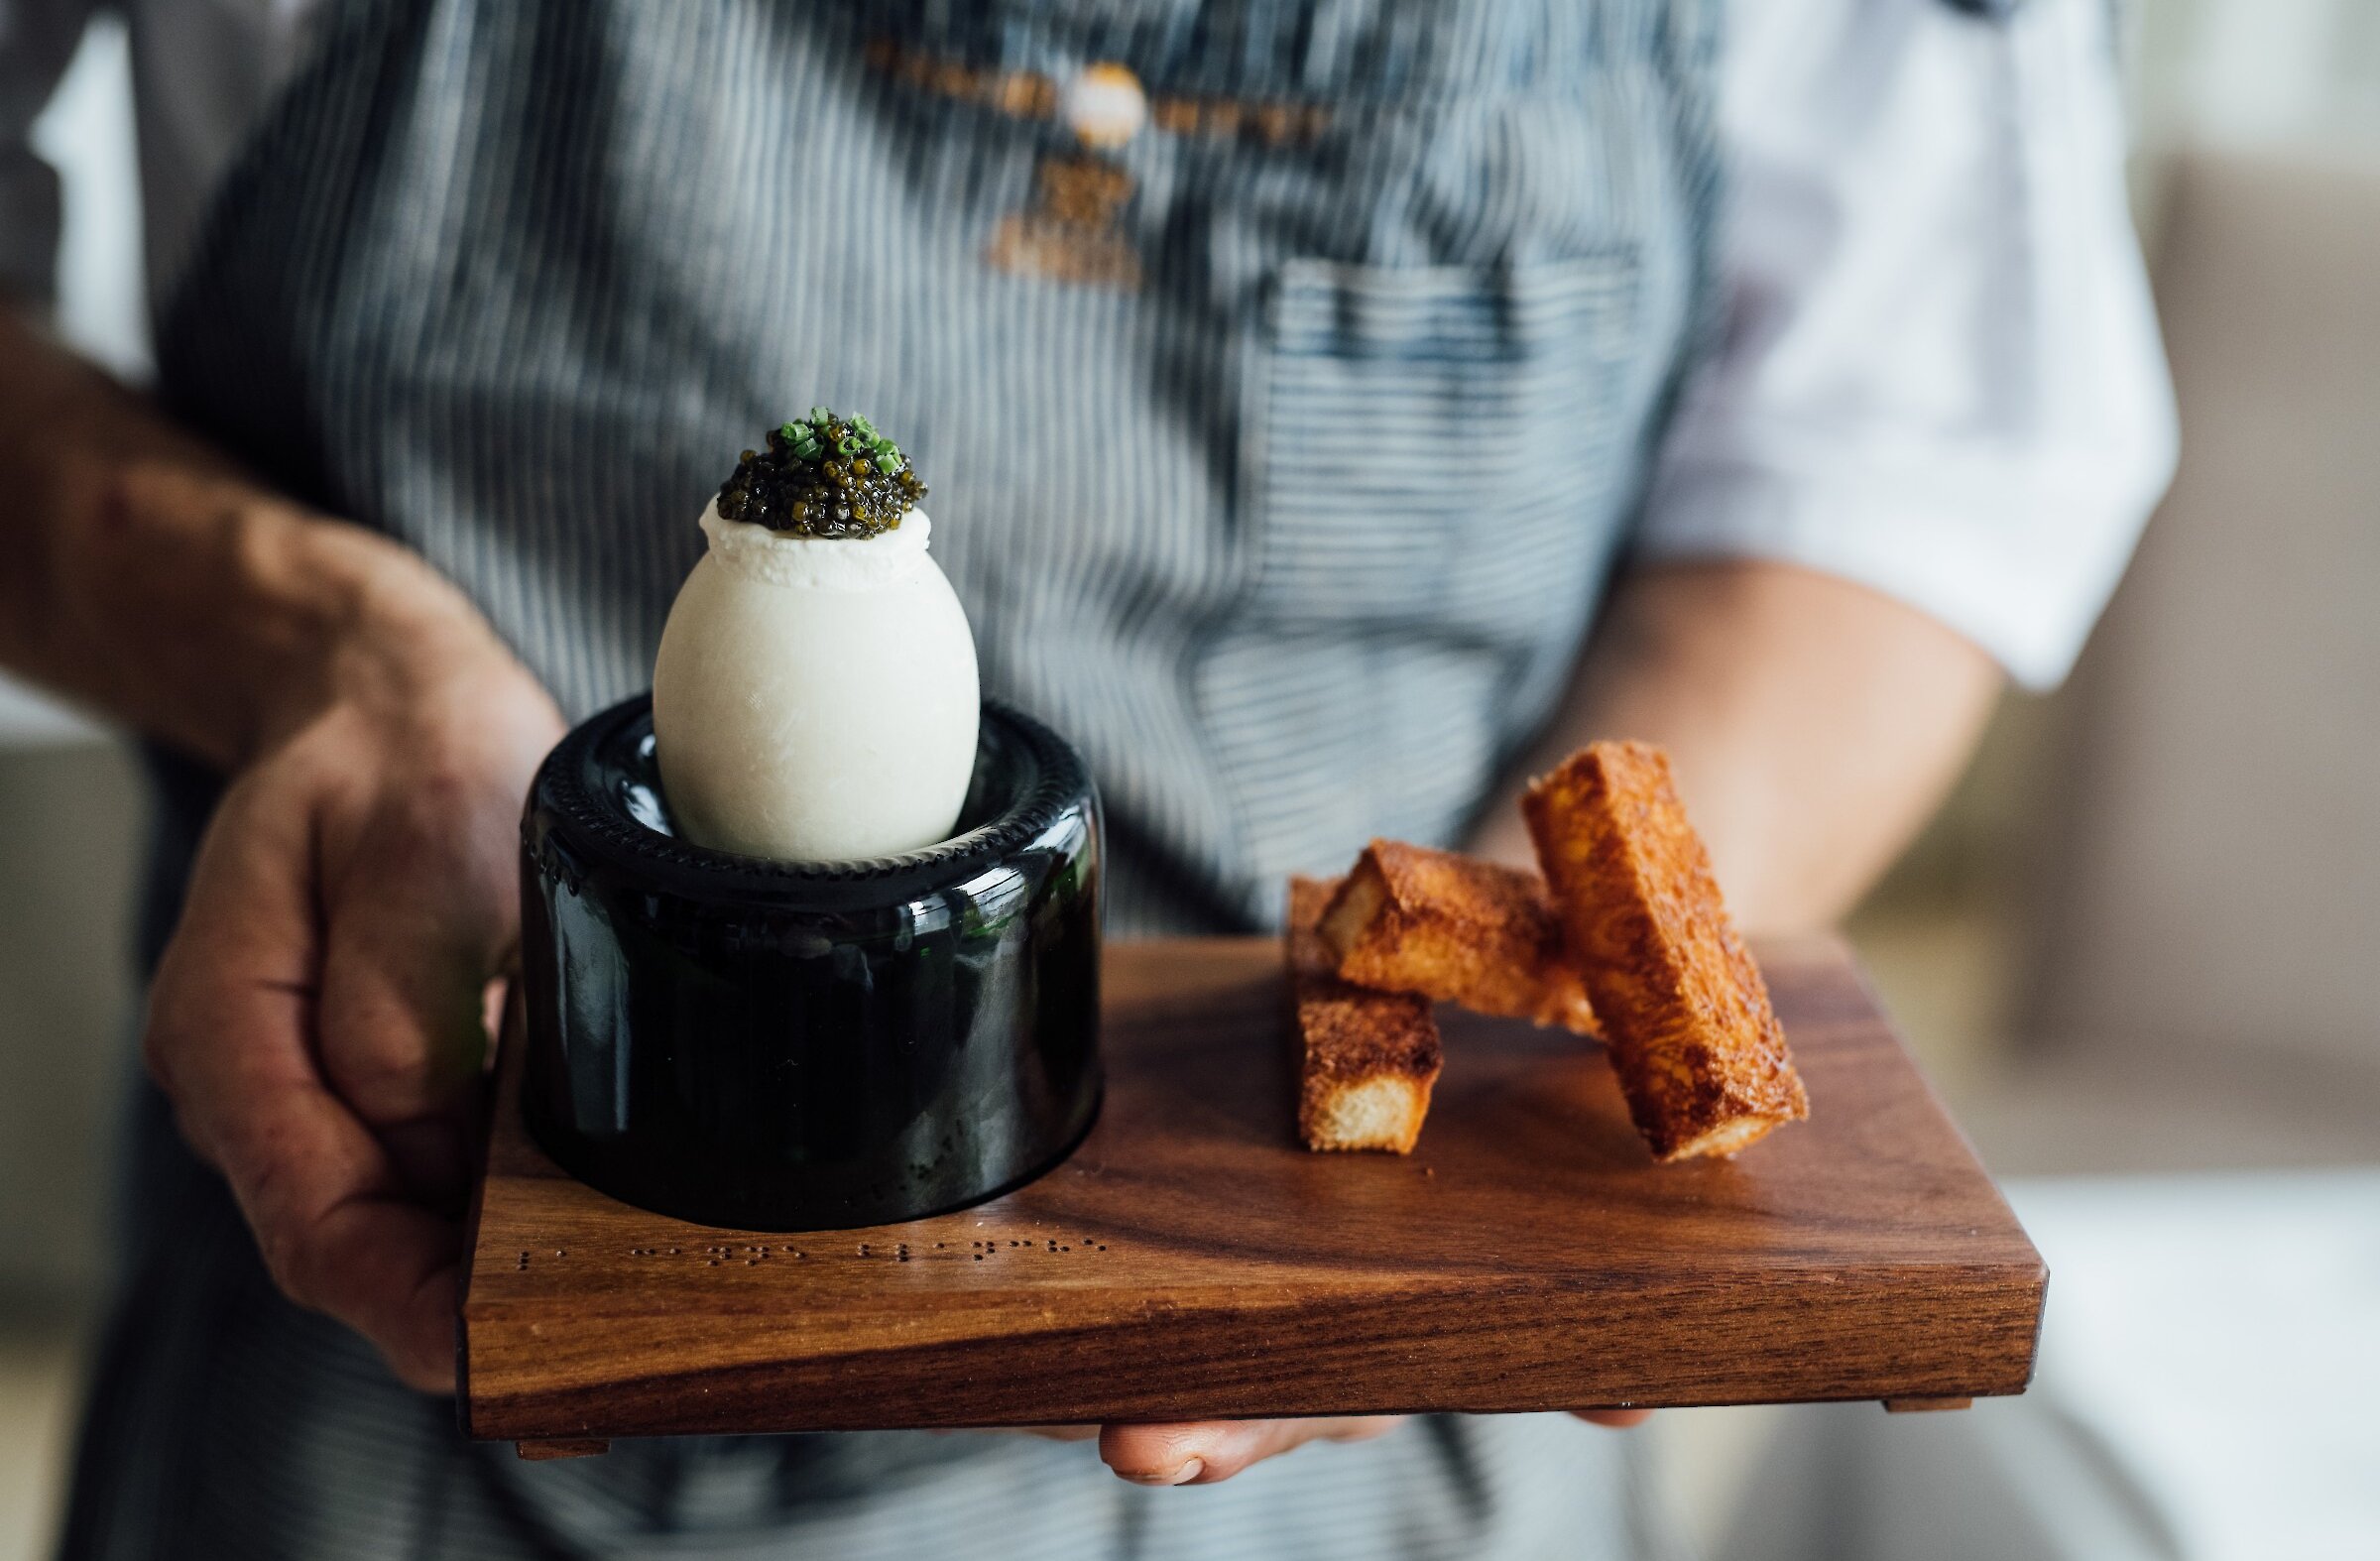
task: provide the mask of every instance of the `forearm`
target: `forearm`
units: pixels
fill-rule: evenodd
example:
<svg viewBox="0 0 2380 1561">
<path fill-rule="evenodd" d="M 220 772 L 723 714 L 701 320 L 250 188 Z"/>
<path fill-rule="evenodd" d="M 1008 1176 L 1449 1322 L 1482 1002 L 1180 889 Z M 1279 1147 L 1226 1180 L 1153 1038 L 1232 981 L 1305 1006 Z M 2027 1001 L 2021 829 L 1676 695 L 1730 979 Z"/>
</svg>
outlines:
<svg viewBox="0 0 2380 1561">
<path fill-rule="evenodd" d="M 1845 581 L 1781 564 L 1733 561 L 1650 568 L 1617 586 L 1559 716 L 1511 784 L 1549 769 L 1565 754 L 1597 738 L 1637 738 L 1661 744 L 1671 756 L 1680 788 L 1737 917 L 1748 929 L 1782 931 L 1827 925 L 1846 911 L 1928 817 L 1963 768 L 2002 685 L 1995 663 L 1971 643 L 1909 607 Z M 1506 796 L 1484 819 L 1478 848 L 1509 860 L 1527 860 L 1529 847 Z"/>
<path fill-rule="evenodd" d="M 466 642 L 484 631 L 462 598 L 405 549 L 362 529 L 316 516 L 273 494 L 164 417 L 154 406 L 32 329 L 12 309 L 0 307 L 0 664 L 114 719 L 227 769 L 242 763 L 328 699 L 335 684 L 396 675 L 383 661 L 413 653 L 400 647 Z"/>
</svg>

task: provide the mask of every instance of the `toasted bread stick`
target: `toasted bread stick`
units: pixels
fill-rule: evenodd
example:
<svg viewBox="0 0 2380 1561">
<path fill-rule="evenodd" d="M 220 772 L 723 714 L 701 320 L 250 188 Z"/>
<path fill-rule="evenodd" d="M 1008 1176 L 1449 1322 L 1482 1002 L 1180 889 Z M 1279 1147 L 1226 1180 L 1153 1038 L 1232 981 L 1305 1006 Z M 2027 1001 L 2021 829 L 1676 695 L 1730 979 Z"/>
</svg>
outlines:
<svg viewBox="0 0 2380 1561">
<path fill-rule="evenodd" d="M 1376 990 L 1417 993 L 1485 1014 L 1561 1026 L 1589 1036 L 1599 1033 L 1588 997 L 1566 947 L 1562 920 L 1544 882 L 1533 874 L 1411 844 L 1375 839 L 1363 853 L 1324 911 L 1318 927 L 1343 979 Z"/>
<path fill-rule="evenodd" d="M 1442 1060 L 1440 1035 L 1428 1000 L 1411 994 L 1376 992 L 1340 980 L 1314 926 L 1338 882 L 1292 878 L 1286 948 L 1300 1048 L 1299 1131 L 1308 1149 L 1411 1151 L 1422 1126 Z"/>
<path fill-rule="evenodd" d="M 1727 915 L 1702 843 L 1687 821 L 1662 751 L 1641 743 L 1597 743 L 1529 786 L 1521 805 L 1635 1124 L 1660 1160 L 1735 1152 L 1783 1123 L 1807 1117 L 1807 1099 L 1759 973 Z"/>
</svg>

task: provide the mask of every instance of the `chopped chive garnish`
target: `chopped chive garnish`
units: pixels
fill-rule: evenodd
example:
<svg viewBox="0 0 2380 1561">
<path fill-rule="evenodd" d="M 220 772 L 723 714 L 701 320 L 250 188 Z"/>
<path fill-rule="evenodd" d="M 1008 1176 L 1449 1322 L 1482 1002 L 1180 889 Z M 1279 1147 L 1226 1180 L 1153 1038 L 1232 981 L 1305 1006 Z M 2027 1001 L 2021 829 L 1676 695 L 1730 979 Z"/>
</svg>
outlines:
<svg viewBox="0 0 2380 1561">
<path fill-rule="evenodd" d="M 765 451 L 745 451 L 737 470 L 720 489 L 718 508 L 723 518 L 763 525 L 786 534 L 816 538 L 857 539 L 891 531 L 927 491 L 895 443 L 863 417 L 841 418 L 824 406 L 812 408 L 806 419 L 782 423 L 767 436 Z"/>
</svg>

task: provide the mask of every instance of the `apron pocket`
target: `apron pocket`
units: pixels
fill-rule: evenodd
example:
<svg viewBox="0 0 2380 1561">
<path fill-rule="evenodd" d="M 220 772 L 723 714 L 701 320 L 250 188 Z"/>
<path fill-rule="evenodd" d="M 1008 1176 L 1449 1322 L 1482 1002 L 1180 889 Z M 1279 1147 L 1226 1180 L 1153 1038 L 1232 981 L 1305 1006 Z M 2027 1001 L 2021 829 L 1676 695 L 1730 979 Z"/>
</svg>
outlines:
<svg viewBox="0 0 2380 1561">
<path fill-rule="evenodd" d="M 1511 267 L 1380 269 L 1299 259 L 1278 271 L 1243 403 L 1242 513 L 1254 557 L 1248 593 L 1207 643 L 1196 673 L 1201 710 L 1236 792 L 1252 908 L 1266 908 L 1282 872 L 1338 868 L 1372 833 L 1443 842 L 1462 829 L 1508 748 L 1533 728 L 1558 690 L 1622 530 L 1655 373 L 1645 372 L 1636 256 L 1616 250 L 1581 259 Z"/>
<path fill-rule="evenodd" d="M 1258 536 L 1257 599 L 1265 609 L 1336 622 L 1408 623 L 1421 632 L 1476 632 L 1500 640 L 1556 626 L 1578 602 L 1581 569 L 1600 553 L 1634 473 L 1640 325 L 1636 260 L 1626 253 L 1491 270 L 1467 267 L 1384 269 L 1296 260 L 1282 267 L 1266 310 L 1265 339 L 1254 361 L 1243 452 L 1244 502 Z"/>
</svg>

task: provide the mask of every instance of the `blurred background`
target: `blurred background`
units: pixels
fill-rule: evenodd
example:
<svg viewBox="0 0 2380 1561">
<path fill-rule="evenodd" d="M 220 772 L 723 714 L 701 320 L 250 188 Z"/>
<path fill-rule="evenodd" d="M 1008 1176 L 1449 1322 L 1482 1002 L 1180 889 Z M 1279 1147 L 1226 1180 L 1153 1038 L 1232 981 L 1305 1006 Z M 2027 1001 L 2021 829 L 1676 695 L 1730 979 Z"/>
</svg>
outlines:
<svg viewBox="0 0 2380 1561">
<path fill-rule="evenodd" d="M 2074 679 L 2050 698 L 2010 697 L 1952 805 L 1850 924 L 1879 988 L 2046 1254 L 2055 1277 L 2035 1390 L 1960 1414 L 1885 1417 L 1873 1404 L 1666 1413 L 1654 1430 L 1664 1493 L 1700 1553 L 1728 1561 L 2380 1557 L 2380 5 L 2370 0 L 2141 0 L 2128 13 L 2137 205 L 2178 384 L 2185 439 L 2179 480 Z M 133 1001 L 123 951 L 143 815 L 135 765 L 118 739 L 0 682 L 0 1561 L 48 1553 L 82 1344 L 102 1289 L 104 1169 Z M 121 31 L 101 23 L 41 125 L 41 146 L 68 180 L 64 325 L 92 355 L 134 378 L 145 372 L 132 132 Z"/>
</svg>

